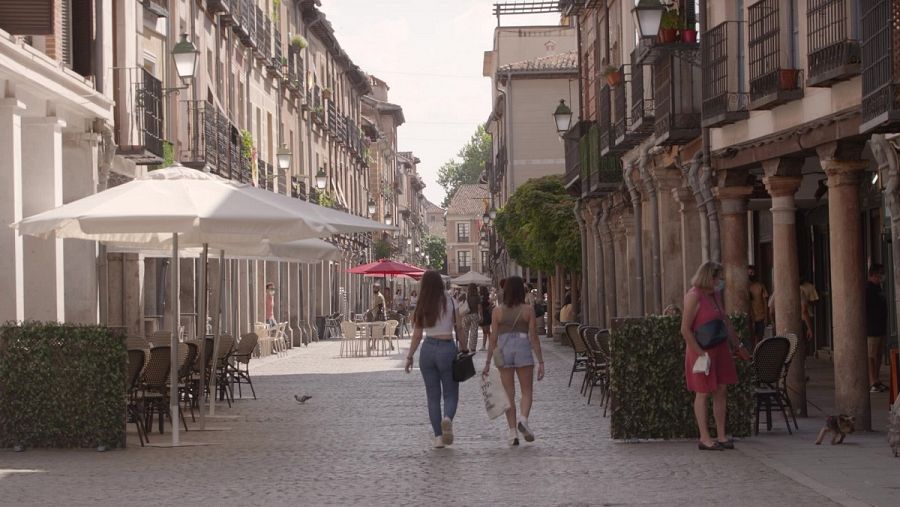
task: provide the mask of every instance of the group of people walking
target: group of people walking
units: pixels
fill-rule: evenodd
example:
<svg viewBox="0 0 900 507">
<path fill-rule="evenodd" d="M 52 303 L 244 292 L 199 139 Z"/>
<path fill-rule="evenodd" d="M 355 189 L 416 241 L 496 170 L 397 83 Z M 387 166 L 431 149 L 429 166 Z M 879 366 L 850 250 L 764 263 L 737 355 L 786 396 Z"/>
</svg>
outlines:
<svg viewBox="0 0 900 507">
<path fill-rule="evenodd" d="M 510 401 L 510 407 L 506 412 L 509 446 L 519 445 L 519 433 L 530 443 L 535 437 L 528 421 L 533 401 L 533 382 L 536 365 L 538 381 L 544 377 L 544 365 L 542 352 L 536 329 L 536 319 L 532 305 L 526 304 L 525 280 L 516 276 L 506 278 L 501 298 L 494 304 L 487 288 L 478 289 L 475 285 L 469 285 L 464 301 L 458 301 L 445 289 L 440 274 L 435 271 L 426 271 L 421 280 L 417 305 L 412 317 L 413 334 L 405 368 L 407 374 L 412 370 L 415 354 L 421 345 L 419 356 L 419 368 L 425 383 L 429 417 L 434 436 L 434 447 L 441 448 L 452 444 L 454 440 L 453 423 L 459 401 L 459 383 L 453 379 L 453 363 L 459 353 L 474 353 L 477 346 L 477 332 L 480 327 L 486 336 L 482 348 L 487 351 L 485 366 L 482 375 L 488 376 L 492 363 L 499 369 L 503 387 Z M 521 392 L 520 406 L 518 412 L 515 404 L 516 378 Z"/>
</svg>

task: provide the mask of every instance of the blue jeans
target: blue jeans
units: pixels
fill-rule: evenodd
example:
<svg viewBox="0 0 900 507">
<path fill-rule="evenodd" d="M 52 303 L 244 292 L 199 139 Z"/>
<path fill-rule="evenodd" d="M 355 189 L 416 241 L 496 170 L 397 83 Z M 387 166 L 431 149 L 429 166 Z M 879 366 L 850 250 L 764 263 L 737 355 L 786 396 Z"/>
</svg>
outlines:
<svg viewBox="0 0 900 507">
<path fill-rule="evenodd" d="M 419 367 L 425 383 L 428 405 L 429 417 L 435 436 L 442 436 L 441 423 L 442 417 L 441 402 L 442 396 L 444 405 L 444 415 L 452 420 L 454 418 L 458 403 L 459 395 L 459 383 L 453 380 L 452 373 L 452 365 L 457 353 L 457 346 L 453 340 L 439 340 L 426 337 L 423 341 L 419 358 Z"/>
</svg>

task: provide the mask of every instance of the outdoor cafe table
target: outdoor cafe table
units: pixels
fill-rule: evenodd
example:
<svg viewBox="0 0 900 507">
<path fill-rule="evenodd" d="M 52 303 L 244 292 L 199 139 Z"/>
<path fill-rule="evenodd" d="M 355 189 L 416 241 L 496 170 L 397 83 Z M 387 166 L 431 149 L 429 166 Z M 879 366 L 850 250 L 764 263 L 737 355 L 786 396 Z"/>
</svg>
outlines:
<svg viewBox="0 0 900 507">
<path fill-rule="evenodd" d="M 373 337 L 373 332 L 374 328 L 379 326 L 383 329 L 385 325 L 385 321 L 374 321 L 372 322 L 354 322 L 357 328 L 357 336 L 363 338 L 367 338 L 368 345 L 366 348 L 366 355 L 371 356 L 372 349 L 377 346 Z"/>
</svg>

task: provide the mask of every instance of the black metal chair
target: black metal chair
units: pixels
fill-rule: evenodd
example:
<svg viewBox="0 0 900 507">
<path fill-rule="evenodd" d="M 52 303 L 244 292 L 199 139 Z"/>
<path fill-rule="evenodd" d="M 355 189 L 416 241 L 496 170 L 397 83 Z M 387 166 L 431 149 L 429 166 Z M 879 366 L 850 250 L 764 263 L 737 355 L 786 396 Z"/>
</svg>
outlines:
<svg viewBox="0 0 900 507">
<path fill-rule="evenodd" d="M 140 349 L 128 349 L 127 354 L 126 386 L 127 400 L 126 408 L 129 421 L 135 424 L 141 446 L 145 446 L 145 439 L 148 444 L 149 442 L 143 416 L 142 404 L 138 402 L 137 394 L 140 387 L 141 374 L 144 368 L 146 352 Z"/>
<path fill-rule="evenodd" d="M 759 430 L 759 415 L 762 410 L 766 410 L 767 432 L 772 430 L 772 420 L 771 413 L 773 409 L 781 411 L 784 417 L 788 433 L 792 434 L 791 427 L 782 395 L 778 385 L 782 378 L 785 367 L 785 363 L 789 355 L 791 345 L 787 337 L 777 336 L 759 342 L 754 350 L 753 359 L 753 366 L 757 384 L 755 390 L 756 407 L 754 421 L 755 435 Z"/>
<path fill-rule="evenodd" d="M 570 374 L 568 385 L 570 388 L 575 372 L 583 372 L 587 370 L 588 352 L 584 340 L 579 332 L 579 324 L 575 323 L 566 323 L 565 330 L 572 343 L 574 351 L 574 360 Z M 582 392 L 584 388 L 584 381 L 582 387 Z"/>
<path fill-rule="evenodd" d="M 159 432 L 164 433 L 164 417 L 167 416 L 175 425 L 176 423 L 169 408 L 169 375 L 171 367 L 170 352 L 170 346 L 157 346 L 150 349 L 150 359 L 143 373 L 139 397 L 146 411 L 145 418 L 146 427 L 152 427 L 152 419 L 155 411 L 159 413 Z M 188 429 L 185 420 L 179 406 L 179 415 L 186 432 Z"/>
<path fill-rule="evenodd" d="M 233 385 L 237 385 L 239 392 L 239 397 L 242 397 L 241 384 L 246 383 L 250 386 L 254 399 L 256 399 L 255 392 L 249 372 L 249 363 L 258 341 L 258 336 L 254 333 L 247 333 L 242 336 L 240 341 L 234 351 L 231 355 L 232 363 L 228 363 L 227 370 L 229 380 Z"/>
<path fill-rule="evenodd" d="M 190 409 L 192 421 L 196 421 L 194 411 L 195 399 L 198 393 L 195 389 L 195 384 L 193 381 L 193 376 L 195 364 L 198 360 L 199 348 L 197 344 L 193 342 L 186 342 L 182 344 L 183 350 L 178 350 L 181 360 L 178 372 L 180 401 Z"/>
</svg>

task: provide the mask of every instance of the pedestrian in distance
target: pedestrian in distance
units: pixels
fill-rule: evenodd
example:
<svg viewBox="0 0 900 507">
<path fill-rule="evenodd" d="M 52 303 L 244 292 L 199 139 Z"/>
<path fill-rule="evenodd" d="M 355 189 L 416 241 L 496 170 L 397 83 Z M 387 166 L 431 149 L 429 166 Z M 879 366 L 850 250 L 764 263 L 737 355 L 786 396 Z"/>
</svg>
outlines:
<svg viewBox="0 0 900 507">
<path fill-rule="evenodd" d="M 482 318 L 480 323 L 483 334 L 483 342 L 481 350 L 486 350 L 488 344 L 490 333 L 493 305 L 492 300 L 492 296 L 487 287 L 481 287 L 480 292 L 481 300 Z"/>
<path fill-rule="evenodd" d="M 520 276 L 507 277 L 504 288 L 502 304 L 493 310 L 489 345 L 483 376 L 488 375 L 492 359 L 496 360 L 496 365 L 500 371 L 502 384 L 509 398 L 510 406 L 506 413 L 508 425 L 508 442 L 510 446 L 519 445 L 518 432 L 521 432 L 526 441 L 532 442 L 535 437 L 529 425 L 528 419 L 532 408 L 535 355 L 538 359 L 537 380 L 542 380 L 544 376 L 544 361 L 536 330 L 536 321 L 533 305 L 526 304 L 524 281 Z M 517 377 L 521 391 L 520 411 L 522 417 L 518 421 L 515 403 L 515 381 Z"/>
<path fill-rule="evenodd" d="M 468 340 L 467 345 L 468 350 L 475 351 L 477 348 L 478 329 L 482 319 L 482 299 L 479 294 L 478 287 L 473 283 L 467 287 L 466 299 L 469 312 L 465 315 L 463 328 Z"/>
<path fill-rule="evenodd" d="M 265 286 L 265 310 L 266 324 L 270 330 L 275 328 L 277 324 L 274 315 L 274 302 L 275 288 L 274 283 L 268 282 Z"/>
<path fill-rule="evenodd" d="M 887 331 L 887 322 L 888 312 L 886 299 L 883 293 L 882 284 L 884 273 L 884 268 L 881 264 L 872 263 L 868 271 L 868 279 L 866 283 L 865 301 L 866 305 L 866 328 L 867 342 L 868 376 L 870 387 L 870 392 L 884 392 L 889 388 L 880 381 L 880 371 L 883 358 L 884 338 Z"/>
<path fill-rule="evenodd" d="M 759 281 L 755 266 L 750 265 L 748 268 L 750 311 L 752 324 L 751 329 L 753 341 L 754 345 L 762 339 L 768 320 L 767 302 L 769 298 L 768 292 L 764 284 Z"/>
<path fill-rule="evenodd" d="M 412 370 L 414 354 L 421 342 L 422 348 L 419 357 L 419 368 L 425 383 L 429 417 L 434 436 L 434 448 L 442 448 L 453 443 L 453 423 L 459 399 L 459 383 L 453 380 L 452 364 L 458 352 L 468 352 L 453 298 L 444 288 L 440 275 L 437 271 L 430 270 L 425 272 L 420 282 L 418 303 L 413 318 L 413 334 L 405 367 L 406 374 Z M 454 330 L 459 346 L 454 342 Z M 443 413 L 441 404 L 443 399 Z"/>
<path fill-rule="evenodd" d="M 681 332 L 686 343 L 685 360 L 685 375 L 688 390 L 695 393 L 693 407 L 700 437 L 698 448 L 702 450 L 734 449 L 733 440 L 726 436 L 726 398 L 728 385 L 737 383 L 737 372 L 729 345 L 729 340 L 744 360 L 750 358 L 725 314 L 722 296 L 724 288 L 723 268 L 718 262 L 708 261 L 700 266 L 691 281 L 692 286 L 684 296 L 684 310 L 681 326 Z M 716 427 L 716 441 L 710 436 L 708 425 L 708 400 L 711 394 L 713 398 L 713 411 Z M 698 371 L 695 366 L 703 355 L 708 367 L 706 371 Z M 703 350 L 700 340 L 709 336 L 714 336 Z"/>
</svg>

